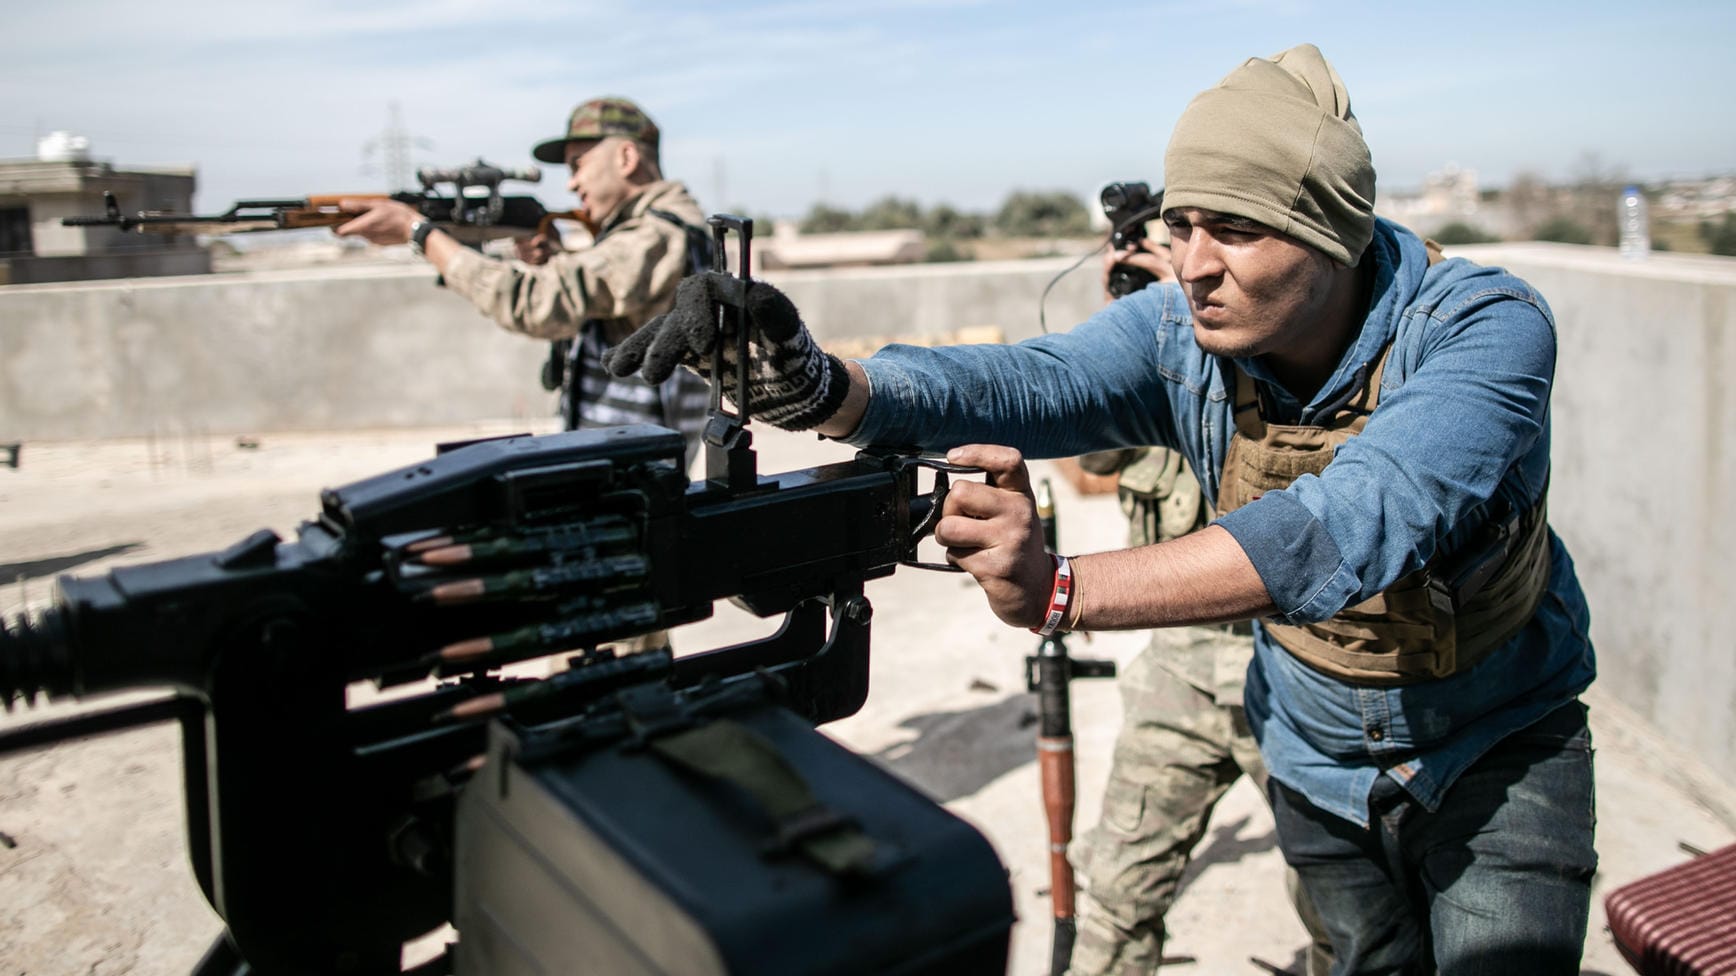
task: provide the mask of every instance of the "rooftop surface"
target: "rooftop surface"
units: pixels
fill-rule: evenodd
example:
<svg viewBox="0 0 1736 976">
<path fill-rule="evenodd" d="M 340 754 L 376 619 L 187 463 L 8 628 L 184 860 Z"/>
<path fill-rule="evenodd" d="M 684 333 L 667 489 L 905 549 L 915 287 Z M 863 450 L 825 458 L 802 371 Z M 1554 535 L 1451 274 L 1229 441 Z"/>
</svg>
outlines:
<svg viewBox="0 0 1736 976">
<path fill-rule="evenodd" d="M 188 972 L 220 925 L 197 891 L 183 852 L 177 734 L 167 725 L 0 759 L 0 951 L 7 973 L 155 976 Z M 462 428 L 264 435 L 250 448 L 231 438 L 194 435 L 123 441 L 24 444 L 19 469 L 0 471 L 0 614 L 47 606 L 55 574 L 82 574 L 221 548 L 264 526 L 287 536 L 317 509 L 317 491 L 428 457 L 434 444 L 524 428 L 474 424 Z M 996 622 L 969 579 L 904 570 L 867 588 L 876 609 L 870 698 L 863 711 L 824 730 L 918 786 L 988 835 L 1009 870 L 1019 915 L 1009 973 L 1030 976 L 1045 972 L 1050 937 L 1045 829 L 1034 756 L 1034 698 L 1023 690 L 1023 659 L 1036 639 Z M 1588 696 L 1596 746 L 1600 863 L 1583 973 L 1629 973 L 1604 928 L 1602 898 L 1614 887 L 1687 859 L 1682 845 L 1708 851 L 1736 841 L 1736 793 L 1622 707 L 1610 689 L 1594 686 Z M 1175 973 L 1267 973 L 1262 964 L 1298 972 L 1304 933 L 1288 908 L 1270 814 L 1245 779 L 1220 804 L 1170 918 Z M 1079 803 L 1076 831 L 1094 822 L 1121 709 L 1112 681 L 1076 681 L 1073 691 Z M 1047 463 L 1037 462 L 1033 474 L 1054 481 L 1063 550 L 1081 552 L 1116 547 L 1126 531 L 1113 497 L 1076 495 Z M 768 430 L 756 431 L 763 474 L 848 458 L 843 446 Z M 771 631 L 773 625 L 721 604 L 716 617 L 674 633 L 678 654 L 702 650 Z M 1072 644 L 1075 656 L 1129 660 L 1145 643 L 1139 634 L 1101 634 Z M 33 721 L 82 706 L 54 703 L 0 715 L 0 726 Z"/>
</svg>

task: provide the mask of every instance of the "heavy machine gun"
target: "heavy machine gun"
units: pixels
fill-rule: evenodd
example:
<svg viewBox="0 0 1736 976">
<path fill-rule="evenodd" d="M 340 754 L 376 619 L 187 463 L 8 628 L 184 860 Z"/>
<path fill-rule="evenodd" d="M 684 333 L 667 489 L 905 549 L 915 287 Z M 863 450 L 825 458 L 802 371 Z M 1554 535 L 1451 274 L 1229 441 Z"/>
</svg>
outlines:
<svg viewBox="0 0 1736 976">
<path fill-rule="evenodd" d="M 863 584 L 914 562 L 957 470 L 933 459 L 882 453 L 766 478 L 755 471 L 746 403 L 732 416 L 715 393 L 705 481 L 689 483 L 680 435 L 647 425 L 444 446 L 433 459 L 322 493 L 320 511 L 290 542 L 262 530 L 225 550 L 59 582 L 53 608 L 0 630 L 0 694 L 7 700 L 167 686 L 172 698 L 0 734 L 0 753 L 94 732 L 176 717 L 183 730 L 189 849 L 197 883 L 228 928 L 197 969 L 200 974 L 396 974 L 402 943 L 454 920 L 458 945 L 417 973 L 1003 972 L 1012 915 L 1005 874 L 982 836 L 896 780 L 815 733 L 810 726 L 854 713 L 866 699 L 871 608 Z M 677 658 L 666 648 L 615 656 L 607 642 L 706 618 L 721 597 L 785 622 L 772 637 Z M 500 665 L 558 653 L 569 655 L 569 669 L 540 681 L 502 677 Z M 364 681 L 399 693 L 360 708 L 346 704 L 346 688 Z M 751 222 L 713 217 L 719 245 L 726 225 L 742 230 L 743 277 Z"/>
<path fill-rule="evenodd" d="M 478 159 L 473 163 L 449 169 L 421 168 L 417 174 L 420 189 L 391 193 L 390 198 L 417 208 L 423 216 L 468 245 L 476 245 L 495 238 L 548 232 L 557 219 L 580 222 L 595 233 L 589 216 L 584 210 L 548 211 L 534 196 L 502 194 L 502 182 L 539 182 L 542 170 L 534 166 L 510 171 Z M 226 234 L 336 226 L 356 217 L 339 208 L 344 199 L 377 199 L 386 195 L 375 193 L 325 193 L 300 198 L 242 200 L 220 214 L 195 215 L 158 210 L 123 213 L 114 193 L 104 191 L 105 211 L 103 215 L 63 217 L 64 226 L 87 227 L 110 226 L 124 232 L 171 234 Z"/>
</svg>

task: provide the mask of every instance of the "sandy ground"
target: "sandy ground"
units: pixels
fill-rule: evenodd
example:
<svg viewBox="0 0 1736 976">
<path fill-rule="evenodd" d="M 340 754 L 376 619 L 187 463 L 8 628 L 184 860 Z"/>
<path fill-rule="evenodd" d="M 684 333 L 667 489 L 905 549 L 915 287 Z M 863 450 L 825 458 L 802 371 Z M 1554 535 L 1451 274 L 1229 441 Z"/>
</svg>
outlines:
<svg viewBox="0 0 1736 976">
<path fill-rule="evenodd" d="M 155 976 L 187 972 L 220 927 L 193 883 L 183 852 L 177 735 L 169 725 L 0 758 L 0 972 L 7 976 Z M 317 510 L 316 491 L 421 459 L 440 441 L 508 432 L 512 427 L 478 425 L 458 429 L 264 436 L 252 447 L 214 436 L 24 446 L 20 469 L 0 469 L 0 614 L 48 605 L 53 578 L 221 548 L 264 526 L 286 536 Z M 1046 842 L 1033 750 L 1035 700 L 1023 690 L 1022 663 L 1035 638 L 997 623 L 968 579 L 905 570 L 868 588 L 876 608 L 871 698 L 859 714 L 826 727 L 826 732 L 894 770 L 985 832 L 1008 867 L 1019 913 L 1010 972 L 1022 976 L 1045 972 L 1049 941 Z M 1583 972 L 1627 973 L 1603 926 L 1601 898 L 1612 887 L 1685 859 L 1679 843 L 1709 850 L 1736 841 L 1736 794 L 1595 688 L 1590 697 L 1598 754 L 1601 868 Z M 1170 955 L 1194 960 L 1172 967 L 1176 973 L 1258 973 L 1263 963 L 1297 972 L 1304 934 L 1287 907 L 1269 814 L 1254 790 L 1242 781 L 1220 805 L 1170 918 Z M 1074 695 L 1081 829 L 1094 820 L 1120 710 L 1112 681 L 1076 681 Z M 1114 547 L 1125 531 L 1112 497 L 1078 497 L 1056 476 L 1063 549 L 1081 552 Z M 805 467 L 848 456 L 841 446 L 769 430 L 758 433 L 763 473 Z M 677 648 L 686 653 L 772 630 L 772 625 L 722 605 L 714 619 L 677 631 Z M 1119 633 L 1072 644 L 1075 656 L 1129 660 L 1143 643 L 1139 636 Z M 51 703 L 0 716 L 0 725 L 31 721 L 83 707 L 77 703 Z"/>
</svg>

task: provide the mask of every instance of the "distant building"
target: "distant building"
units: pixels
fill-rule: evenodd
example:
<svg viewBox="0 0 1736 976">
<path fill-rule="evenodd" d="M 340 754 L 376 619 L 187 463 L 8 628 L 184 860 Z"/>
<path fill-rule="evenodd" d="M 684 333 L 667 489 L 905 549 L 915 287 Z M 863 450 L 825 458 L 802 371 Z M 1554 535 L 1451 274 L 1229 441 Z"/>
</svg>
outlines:
<svg viewBox="0 0 1736 976">
<path fill-rule="evenodd" d="M 1721 218 L 1736 210 L 1736 176 L 1722 176 L 1703 179 L 1671 179 L 1658 189 L 1653 212 L 1657 218 L 1699 222 Z"/>
<path fill-rule="evenodd" d="M 104 191 L 113 192 L 123 213 L 151 210 L 190 211 L 197 174 L 192 167 L 117 170 L 110 162 L 91 160 L 86 140 L 59 131 L 39 140 L 37 159 L 0 161 L 0 284 L 207 273 L 212 269 L 209 252 L 191 235 L 142 235 L 105 227 L 65 227 L 63 217 L 101 215 L 104 211 Z"/>
<path fill-rule="evenodd" d="M 806 234 L 799 232 L 793 222 L 778 221 L 770 237 L 754 241 L 753 255 L 756 265 L 769 269 L 868 266 L 923 262 L 927 253 L 926 237 L 919 229 Z"/>
<path fill-rule="evenodd" d="M 1481 207 L 1477 171 L 1450 164 L 1443 169 L 1427 175 L 1420 190 L 1381 190 L 1376 199 L 1376 212 L 1405 226 L 1425 237 L 1454 222 L 1477 225 Z"/>
</svg>

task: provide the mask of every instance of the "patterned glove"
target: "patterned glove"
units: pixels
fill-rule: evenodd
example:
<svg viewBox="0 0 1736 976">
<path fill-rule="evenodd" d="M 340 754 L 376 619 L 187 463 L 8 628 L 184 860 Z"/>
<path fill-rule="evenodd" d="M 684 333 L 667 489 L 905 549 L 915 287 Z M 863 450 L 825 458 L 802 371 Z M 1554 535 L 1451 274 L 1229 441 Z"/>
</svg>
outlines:
<svg viewBox="0 0 1736 976">
<path fill-rule="evenodd" d="M 790 299 L 767 283 L 751 281 L 746 298 L 750 332 L 747 377 L 750 415 L 785 430 L 807 430 L 827 421 L 842 405 L 849 385 L 849 377 L 841 360 L 824 352 L 815 344 Z M 702 272 L 681 280 L 672 310 L 653 319 L 608 352 L 604 359 L 606 368 L 616 377 L 640 373 L 647 382 L 660 383 L 682 365 L 709 379 L 718 324 L 714 301 L 719 294 L 739 293 L 741 281 L 721 272 Z M 733 333 L 737 314 L 732 307 L 724 315 L 724 393 L 739 407 L 741 400 L 736 391 L 737 336 Z"/>
</svg>

